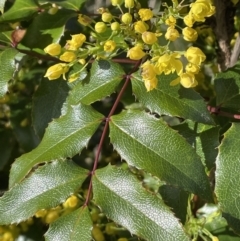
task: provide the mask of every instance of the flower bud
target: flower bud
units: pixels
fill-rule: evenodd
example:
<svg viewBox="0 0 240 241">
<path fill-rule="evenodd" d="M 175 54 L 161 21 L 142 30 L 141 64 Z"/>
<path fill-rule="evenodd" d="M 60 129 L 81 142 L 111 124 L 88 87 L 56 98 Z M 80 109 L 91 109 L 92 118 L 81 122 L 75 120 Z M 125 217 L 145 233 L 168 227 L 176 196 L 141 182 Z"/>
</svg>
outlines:
<svg viewBox="0 0 240 241">
<path fill-rule="evenodd" d="M 149 9 L 145 9 L 144 8 L 140 9 L 138 13 L 142 21 L 146 21 L 150 20 L 153 16 L 153 12 Z"/>
<path fill-rule="evenodd" d="M 71 62 L 75 60 L 76 58 L 76 54 L 73 52 L 68 51 L 64 52 L 60 57 L 60 61 L 61 60 L 65 62 Z"/>
<path fill-rule="evenodd" d="M 112 52 L 116 47 L 116 43 L 114 41 L 110 40 L 109 40 L 105 42 L 104 47 L 104 51 L 108 52 Z"/>
<path fill-rule="evenodd" d="M 130 13 L 126 13 L 122 15 L 121 19 L 123 23 L 128 24 L 132 23 L 132 15 Z"/>
<path fill-rule="evenodd" d="M 56 56 L 60 54 L 61 52 L 61 45 L 57 43 L 53 43 L 49 45 L 45 48 L 44 47 L 44 52 L 52 56 Z"/>
<path fill-rule="evenodd" d="M 169 27 L 167 30 L 166 35 L 165 33 L 165 37 L 167 40 L 174 41 L 180 36 L 178 31 L 174 28 L 173 27 Z"/>
<path fill-rule="evenodd" d="M 176 18 L 171 15 L 171 17 L 170 15 L 168 19 L 166 19 L 165 24 L 171 26 L 173 26 L 174 27 L 176 23 Z"/>
<path fill-rule="evenodd" d="M 183 38 L 187 41 L 196 41 L 198 37 L 198 35 L 197 31 L 192 28 L 188 27 L 186 27 L 182 30 Z"/>
<path fill-rule="evenodd" d="M 182 73 L 180 76 L 180 82 L 183 87 L 187 88 L 191 88 L 197 86 L 198 83 L 195 78 L 195 75 L 191 73 Z"/>
<path fill-rule="evenodd" d="M 134 23 L 134 29 L 136 33 L 144 33 L 146 30 L 147 32 L 148 26 L 145 22 L 141 21 L 138 21 Z"/>
<path fill-rule="evenodd" d="M 195 22 L 195 21 L 191 14 L 189 14 L 185 16 L 183 20 L 185 21 L 183 22 L 187 25 L 185 26 L 192 27 Z"/>
<path fill-rule="evenodd" d="M 125 0 L 125 7 L 128 8 L 133 8 L 134 6 L 134 0 Z"/>
<path fill-rule="evenodd" d="M 142 35 L 142 39 L 144 42 L 144 43 L 152 45 L 153 44 L 156 42 L 157 42 L 157 38 L 155 34 L 156 33 L 146 31 L 146 33 L 145 31 Z"/>
<path fill-rule="evenodd" d="M 67 41 L 67 44 L 66 49 L 71 50 L 76 50 L 80 47 L 81 47 L 84 42 L 86 41 L 86 37 L 85 35 L 80 33 L 80 34 L 71 35 L 72 39 Z"/>
<path fill-rule="evenodd" d="M 63 73 L 63 75 L 69 70 L 69 66 L 68 68 L 67 64 L 61 63 L 57 64 L 56 64 L 48 68 L 48 69 L 44 77 L 46 77 L 50 80 L 58 79 Z"/>
<path fill-rule="evenodd" d="M 133 60 L 139 60 L 145 56 L 146 54 L 139 46 L 135 46 L 128 50 L 127 54 L 127 58 L 128 57 Z"/>
<path fill-rule="evenodd" d="M 114 6 L 121 5 L 123 0 L 111 0 L 111 4 Z"/>
<path fill-rule="evenodd" d="M 113 22 L 111 25 L 111 29 L 112 31 L 116 31 L 120 30 L 120 24 L 117 22 Z"/>
<path fill-rule="evenodd" d="M 113 18 L 112 14 L 108 12 L 104 12 L 102 15 L 102 21 L 105 22 L 111 22 Z"/>
<path fill-rule="evenodd" d="M 59 8 L 57 7 L 53 7 L 49 9 L 48 12 L 50 15 L 54 15 L 58 12 Z"/>
<path fill-rule="evenodd" d="M 103 22 L 97 22 L 95 25 L 95 31 L 98 33 L 104 33 L 106 31 L 107 27 L 105 23 Z"/>
</svg>

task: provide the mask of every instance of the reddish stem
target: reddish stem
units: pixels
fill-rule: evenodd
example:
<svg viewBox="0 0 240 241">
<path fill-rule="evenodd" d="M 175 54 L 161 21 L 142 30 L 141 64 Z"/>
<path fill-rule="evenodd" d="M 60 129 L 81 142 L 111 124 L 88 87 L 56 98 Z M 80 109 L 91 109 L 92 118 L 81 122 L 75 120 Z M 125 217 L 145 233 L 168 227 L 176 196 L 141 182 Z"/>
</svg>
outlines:
<svg viewBox="0 0 240 241">
<path fill-rule="evenodd" d="M 208 106 L 208 110 L 211 111 L 209 112 L 216 115 L 228 117 L 234 119 L 240 119 L 240 114 L 234 114 L 226 112 L 221 110 L 220 107 L 216 107 Z"/>
<path fill-rule="evenodd" d="M 141 63 L 140 59 L 139 61 L 135 62 L 135 66 L 134 67 L 130 72 L 130 73 L 124 76 L 125 80 L 125 82 L 117 97 L 115 102 L 110 111 L 108 115 L 105 119 L 105 123 L 103 131 L 101 137 L 98 147 L 94 162 L 94 164 L 92 170 L 89 174 L 90 176 L 91 174 L 91 178 L 88 190 L 87 196 L 85 201 L 84 206 L 87 206 L 90 200 L 90 198 L 92 191 L 92 184 L 93 176 L 97 168 L 97 166 L 99 158 L 102 148 L 104 140 L 106 136 L 109 124 L 111 117 L 115 111 L 125 90 L 131 79 L 131 74 L 136 71 Z"/>
</svg>

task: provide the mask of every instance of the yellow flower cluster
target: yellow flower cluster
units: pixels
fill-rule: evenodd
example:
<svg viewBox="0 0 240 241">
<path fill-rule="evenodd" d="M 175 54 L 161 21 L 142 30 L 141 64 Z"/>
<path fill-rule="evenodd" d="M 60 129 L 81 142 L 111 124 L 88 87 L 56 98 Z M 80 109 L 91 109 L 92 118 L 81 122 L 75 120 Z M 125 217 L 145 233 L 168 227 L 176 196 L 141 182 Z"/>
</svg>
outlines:
<svg viewBox="0 0 240 241">
<path fill-rule="evenodd" d="M 81 70 L 69 76 L 65 76 L 72 66 L 80 63 L 86 66 L 89 58 L 111 58 L 123 51 L 127 52 L 126 56 L 132 60 L 138 61 L 143 59 L 143 63 L 141 66 L 141 75 L 146 87 L 147 91 L 152 90 L 157 87 L 158 79 L 157 75 L 175 73 L 180 77 L 170 83 L 173 85 L 180 83 L 186 88 L 195 87 L 197 83 L 195 76 L 200 71 L 200 67 L 202 63 L 206 58 L 204 54 L 199 48 L 191 46 L 185 51 L 170 50 L 170 43 L 180 38 L 190 42 L 196 41 L 198 37 L 198 32 L 193 28 L 194 22 L 203 22 L 208 17 L 214 14 L 216 8 L 207 0 L 197 0 L 189 5 L 190 9 L 189 13 L 185 16 L 181 16 L 180 9 L 176 0 L 172 7 L 167 7 L 162 15 L 154 14 L 152 10 L 148 8 L 141 8 L 137 0 L 111 0 L 111 4 L 120 10 L 121 15 L 115 16 L 106 8 L 101 8 L 97 10 L 101 15 L 101 20 L 97 23 L 91 18 L 80 13 L 78 17 L 78 22 L 82 25 L 90 28 L 92 32 L 91 37 L 96 41 L 90 43 L 86 42 L 86 37 L 83 33 L 72 35 L 72 40 L 67 40 L 66 44 L 63 48 L 57 43 L 51 44 L 44 49 L 46 53 L 59 59 L 60 63 L 54 65 L 49 68 L 44 76 L 52 80 L 56 79 L 63 75 L 63 78 L 74 82 Z M 177 24 L 178 19 L 183 19 L 186 26 L 182 30 Z M 160 43 L 160 36 L 166 40 L 167 44 L 162 46 Z M 163 35 L 160 30 L 163 23 L 166 27 L 166 31 Z M 185 65 L 183 62 L 183 57 L 188 61 Z M 124 5 L 124 10 L 120 5 Z"/>
</svg>

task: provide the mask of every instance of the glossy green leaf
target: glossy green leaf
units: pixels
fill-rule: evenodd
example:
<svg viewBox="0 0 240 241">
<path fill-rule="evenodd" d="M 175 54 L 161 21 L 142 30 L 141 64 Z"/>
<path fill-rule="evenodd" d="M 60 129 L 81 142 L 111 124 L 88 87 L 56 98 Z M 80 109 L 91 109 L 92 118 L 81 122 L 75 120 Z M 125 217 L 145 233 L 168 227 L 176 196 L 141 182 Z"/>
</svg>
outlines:
<svg viewBox="0 0 240 241">
<path fill-rule="evenodd" d="M 3 197 L 0 198 L 0 225 L 5 225 L 13 223 L 18 223 L 34 215 L 38 210 L 51 208 L 66 200 L 66 198 L 76 191 L 81 185 L 88 175 L 88 171 L 78 166 L 71 161 L 55 161 L 38 168 L 37 170 L 19 184 L 17 184 L 11 189 L 5 193 Z"/>
<path fill-rule="evenodd" d="M 233 109 L 237 111 L 239 111 L 240 109 L 239 105 L 240 97 L 240 62 L 238 62 L 238 64 L 232 68 L 231 68 L 224 72 L 218 73 L 218 74 L 214 82 L 215 89 L 216 93 L 216 102 L 217 106 L 219 106 Z"/>
<path fill-rule="evenodd" d="M 239 137 L 240 133 L 240 123 L 233 123 L 230 129 L 224 134 L 224 138 L 219 148 L 219 152 L 216 163 L 216 183 L 215 190 L 219 203 L 221 209 L 225 212 L 236 218 L 240 219 L 240 212 L 239 208 L 240 202 L 240 194 L 239 196 L 240 188 L 239 184 L 240 182 L 240 174 L 239 176 L 240 168 L 240 141 Z"/>
<path fill-rule="evenodd" d="M 61 217 L 53 223 L 51 224 L 49 229 L 45 235 L 45 237 L 46 241 L 60 240 L 63 241 L 90 241 L 92 238 L 91 234 L 92 224 L 91 216 L 87 207 L 82 207 L 66 215 L 65 215 Z"/>
<path fill-rule="evenodd" d="M 102 115 L 89 106 L 79 105 L 73 106 L 69 106 L 67 114 L 55 120 L 50 124 L 46 130 L 45 134 L 42 141 L 37 148 L 30 152 L 23 155 L 17 159 L 12 166 L 10 174 L 10 186 L 12 187 L 16 182 L 20 182 L 24 177 L 31 169 L 35 165 L 39 163 L 45 162 L 60 158 L 71 157 L 80 152 L 87 144 L 89 140 L 94 133 L 101 122 L 103 117 Z"/>
<path fill-rule="evenodd" d="M 88 105 L 109 95 L 113 93 L 123 78 L 124 72 L 120 65 L 111 61 L 100 60 L 94 62 L 91 68 L 90 75 L 89 79 L 85 81 L 78 83 L 75 87 L 70 93 L 68 101 L 71 104 L 76 104 L 80 102 Z"/>
<path fill-rule="evenodd" d="M 79 11 L 79 10 L 81 6 L 86 0 L 66 0 L 64 1 L 59 1 L 58 0 L 57 5 L 67 9 L 76 10 L 74 11 Z M 47 2 L 51 2 L 56 3 L 56 1 L 55 0 L 51 0 Z"/>
<path fill-rule="evenodd" d="M 36 48 L 43 49 L 48 45 L 54 42 L 59 42 L 64 32 L 66 22 L 71 18 L 77 15 L 75 12 L 64 10 L 66 9 L 60 9 L 56 14 L 52 15 L 47 13 L 48 12 L 43 12 L 33 19 L 33 21 L 30 26 L 29 26 L 25 35 L 21 43 L 27 47 L 30 48 Z"/>
<path fill-rule="evenodd" d="M 206 165 L 209 170 L 214 167 L 216 159 L 218 152 L 217 148 L 219 145 L 219 127 L 216 127 L 193 122 L 189 120 L 188 120 L 176 126 L 173 126 L 173 129 L 177 130 L 188 142 L 196 151 L 197 153 L 201 158 L 202 162 Z"/>
<path fill-rule="evenodd" d="M 159 193 L 160 193 L 166 205 L 167 205 L 172 208 L 173 213 L 174 211 L 175 216 L 181 220 L 182 224 L 184 224 L 186 220 L 187 215 L 187 211 L 189 194 L 185 191 L 177 187 L 169 185 L 162 185 L 159 189 Z"/>
<path fill-rule="evenodd" d="M 1 75 L 0 82 L 0 98 L 4 96 L 8 89 L 8 85 L 7 84 L 9 80 L 13 77 L 14 72 L 16 68 L 14 59 L 18 51 L 12 48 L 7 48 L 9 49 L 6 49 L 0 53 L 0 71 Z"/>
<path fill-rule="evenodd" d="M 170 82 L 176 78 L 176 75 L 162 75 L 158 78 L 159 80 L 157 88 L 149 92 L 147 92 L 142 79 L 138 74 L 134 74 L 131 82 L 132 82 L 133 91 L 138 100 L 152 112 L 158 113 L 160 115 L 178 116 L 185 119 L 189 119 L 198 122 L 208 124 L 212 124 L 214 123 L 205 103 L 204 99 L 196 92 L 192 89 L 186 89 L 179 85 L 175 86 L 170 86 Z"/>
<path fill-rule="evenodd" d="M 107 167 L 97 170 L 93 178 L 93 188 L 94 200 L 101 208 L 106 215 L 117 223 L 127 228 L 132 233 L 149 241 L 163 240 L 174 241 L 182 241 L 189 240 L 182 228 L 177 219 L 166 205 L 165 205 L 160 196 L 152 194 L 143 188 L 141 184 L 138 180 L 130 171 L 115 167 L 107 166 Z"/>
<path fill-rule="evenodd" d="M 112 117 L 110 123 L 110 138 L 113 145 L 122 158 L 126 160 L 128 164 L 144 170 L 164 180 L 169 184 L 176 185 L 186 190 L 199 195 L 205 199 L 212 200 L 210 186 L 203 166 L 199 157 L 191 146 L 187 143 L 185 139 L 169 127 L 162 121 L 157 119 L 153 116 L 142 111 L 125 111 L 120 114 Z"/>
<path fill-rule="evenodd" d="M 29 17 L 38 11 L 39 7 L 34 0 L 18 0 L 16 1 L 15 1 L 12 7 L 0 17 L 0 22 L 10 21 L 12 22 Z"/>
<path fill-rule="evenodd" d="M 52 118 L 57 118 L 59 117 L 61 113 L 61 109 L 63 104 L 66 99 L 69 89 L 68 84 L 63 80 L 58 80 L 50 81 L 46 79 L 42 79 L 41 83 L 38 88 L 33 97 L 33 106 L 32 110 L 33 124 L 35 130 L 39 137 L 43 138 L 42 137 L 49 122 L 50 122 L 54 119 Z"/>
</svg>

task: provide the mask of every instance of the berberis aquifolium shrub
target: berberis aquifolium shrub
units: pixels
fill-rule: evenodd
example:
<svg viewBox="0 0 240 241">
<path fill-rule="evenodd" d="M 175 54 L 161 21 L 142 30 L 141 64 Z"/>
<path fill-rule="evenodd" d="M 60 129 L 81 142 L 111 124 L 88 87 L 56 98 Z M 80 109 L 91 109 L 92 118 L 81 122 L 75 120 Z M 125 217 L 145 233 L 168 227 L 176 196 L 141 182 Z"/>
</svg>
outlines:
<svg viewBox="0 0 240 241">
<path fill-rule="evenodd" d="M 42 0 L 23 0 L 7 1 L 0 1 L 1 50 L 0 55 L 0 173 L 2 177 L 0 205 L 0 240 L 9 241 L 24 237 L 33 240 L 41 240 L 54 241 L 128 241 L 183 241 L 192 240 L 215 241 L 240 240 L 240 157 L 240 115 L 240 68 L 238 47 L 240 40 L 237 31 L 240 27 L 238 1 L 206 0 L 179 1 L 111 0 L 107 5 L 97 6 L 100 2 L 77 0 L 48 1 Z"/>
</svg>

